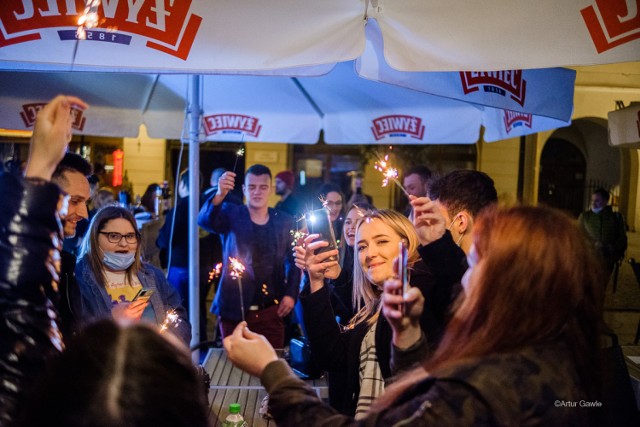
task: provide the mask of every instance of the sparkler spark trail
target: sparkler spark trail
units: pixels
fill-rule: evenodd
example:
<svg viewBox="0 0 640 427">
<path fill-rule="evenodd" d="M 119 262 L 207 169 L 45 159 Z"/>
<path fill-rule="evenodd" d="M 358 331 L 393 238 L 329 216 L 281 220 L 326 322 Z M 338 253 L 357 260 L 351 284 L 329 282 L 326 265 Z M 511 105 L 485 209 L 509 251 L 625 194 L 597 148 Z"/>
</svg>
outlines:
<svg viewBox="0 0 640 427">
<path fill-rule="evenodd" d="M 392 166 L 389 160 L 389 156 L 388 154 L 384 156 L 384 158 L 379 160 L 374 163 L 374 168 L 383 174 L 382 187 L 386 187 L 392 180 L 404 193 L 409 198 L 409 194 L 405 188 L 401 184 L 398 178 L 398 170 Z"/>
<path fill-rule="evenodd" d="M 245 270 L 245 266 L 237 259 L 232 257 L 229 257 L 230 264 L 231 268 L 230 276 L 238 281 L 239 292 L 240 296 L 241 312 L 243 322 L 245 319 L 245 312 L 242 287 L 241 277 L 242 279 L 242 274 Z"/>
<path fill-rule="evenodd" d="M 239 157 L 243 157 L 245 152 L 245 148 L 241 148 L 237 150 L 233 170 L 231 170 L 235 173 L 236 168 Z"/>
<path fill-rule="evenodd" d="M 209 281 L 211 281 L 214 279 L 219 277 L 221 273 L 222 263 L 219 263 L 215 265 L 214 269 L 212 269 L 209 273 Z"/>
<path fill-rule="evenodd" d="M 90 28 L 94 28 L 98 26 L 98 8 L 101 4 L 101 0 L 87 0 L 83 14 L 79 17 L 77 22 L 78 26 L 77 33 L 77 38 L 82 40 L 86 39 L 86 29 Z"/>
<path fill-rule="evenodd" d="M 169 326 L 177 327 L 181 322 L 181 320 L 178 315 L 175 309 L 170 309 L 166 312 L 166 316 L 164 321 L 160 327 L 160 332 L 163 333 L 169 328 Z"/>
</svg>

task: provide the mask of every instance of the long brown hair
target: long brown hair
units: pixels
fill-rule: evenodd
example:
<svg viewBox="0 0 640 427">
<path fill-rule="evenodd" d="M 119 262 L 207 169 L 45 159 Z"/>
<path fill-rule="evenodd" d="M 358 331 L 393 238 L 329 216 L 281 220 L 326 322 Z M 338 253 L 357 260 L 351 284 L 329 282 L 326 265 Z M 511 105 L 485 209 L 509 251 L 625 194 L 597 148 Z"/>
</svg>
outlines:
<svg viewBox="0 0 640 427">
<path fill-rule="evenodd" d="M 431 372 L 458 364 L 465 359 L 518 350 L 526 346 L 562 341 L 567 344 L 583 390 L 591 396 L 597 396 L 599 364 L 598 339 L 601 322 L 603 298 L 603 274 L 589 244 L 573 220 L 562 212 L 549 208 L 520 206 L 501 209 L 489 208 L 481 214 L 474 228 L 474 242 L 479 260 L 467 292 L 460 295 L 462 300 L 447 327 L 440 345 L 431 359 L 425 362 L 419 373 L 414 372 L 395 387 L 380 401 L 381 407 L 390 404 L 406 387 L 425 377 L 425 372 Z"/>
<path fill-rule="evenodd" d="M 88 231 L 83 240 L 79 254 L 80 259 L 86 256 L 88 264 L 96 279 L 99 285 L 103 287 L 106 285 L 106 275 L 102 261 L 103 255 L 102 251 L 99 246 L 99 234 L 108 222 L 114 219 L 121 218 L 127 220 L 132 226 L 138 236 L 138 243 L 136 249 L 134 263 L 126 270 L 125 279 L 127 283 L 132 284 L 134 276 L 140 271 L 141 265 L 140 259 L 141 245 L 139 241 L 139 236 L 135 219 L 129 210 L 120 206 L 112 205 L 108 205 L 98 211 L 91 221 Z"/>
</svg>

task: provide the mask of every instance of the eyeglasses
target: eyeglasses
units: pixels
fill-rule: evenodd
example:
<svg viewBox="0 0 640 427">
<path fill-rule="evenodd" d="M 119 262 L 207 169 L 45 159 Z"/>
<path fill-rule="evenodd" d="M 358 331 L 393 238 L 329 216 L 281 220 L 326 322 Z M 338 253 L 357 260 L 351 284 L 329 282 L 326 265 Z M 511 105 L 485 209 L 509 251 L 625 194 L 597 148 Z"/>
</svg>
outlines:
<svg viewBox="0 0 640 427">
<path fill-rule="evenodd" d="M 137 243 L 138 239 L 138 233 L 133 233 L 123 234 L 115 232 L 99 232 L 99 234 L 106 235 L 109 242 L 112 243 L 120 243 L 123 237 L 127 243 L 132 244 Z"/>
<path fill-rule="evenodd" d="M 343 202 L 339 201 L 337 202 L 329 201 L 325 201 L 324 204 L 328 207 L 338 207 L 343 205 Z"/>
</svg>

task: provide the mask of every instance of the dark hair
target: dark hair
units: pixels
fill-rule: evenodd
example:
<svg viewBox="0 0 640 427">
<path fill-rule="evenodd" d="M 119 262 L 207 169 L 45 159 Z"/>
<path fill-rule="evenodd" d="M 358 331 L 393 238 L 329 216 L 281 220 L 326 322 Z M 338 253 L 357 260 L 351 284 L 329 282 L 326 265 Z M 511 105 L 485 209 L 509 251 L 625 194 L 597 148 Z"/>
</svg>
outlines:
<svg viewBox="0 0 640 427">
<path fill-rule="evenodd" d="M 432 178 L 432 171 L 427 167 L 423 165 L 416 165 L 407 169 L 404 174 L 405 178 L 411 175 L 415 174 L 419 176 L 423 184 L 428 181 Z"/>
<path fill-rule="evenodd" d="M 156 191 L 159 185 L 155 183 L 151 183 L 153 184 L 149 184 L 145 192 L 141 198 L 141 204 L 144 209 L 148 212 L 155 213 L 155 203 Z"/>
<path fill-rule="evenodd" d="M 126 280 L 129 284 L 133 283 L 133 278 L 141 268 L 141 243 L 136 221 L 132 213 L 124 207 L 112 205 L 107 205 L 99 210 L 92 219 L 88 229 L 83 239 L 78 256 L 78 260 L 86 256 L 88 265 L 96 280 L 100 286 L 105 287 L 106 283 L 106 277 L 102 261 L 103 254 L 99 246 L 99 232 L 103 230 L 106 224 L 111 220 L 121 218 L 127 220 L 132 226 L 134 231 L 138 236 L 138 242 L 136 250 L 134 263 L 126 270 Z"/>
<path fill-rule="evenodd" d="M 335 192 L 341 195 L 343 202 L 346 202 L 345 199 L 344 195 L 341 190 L 340 187 L 335 184 L 331 183 L 325 183 L 319 188 L 318 193 L 318 195 L 321 196 L 326 197 L 327 194 L 331 192 Z"/>
<path fill-rule="evenodd" d="M 62 160 L 58 164 L 51 178 L 53 182 L 60 182 L 61 180 L 65 180 L 64 175 L 67 172 L 77 172 L 87 177 L 92 174 L 92 168 L 90 163 L 81 156 L 75 153 L 70 152 L 66 152 Z"/>
<path fill-rule="evenodd" d="M 182 171 L 179 176 L 179 183 L 185 184 L 184 185 L 188 188 L 190 188 L 189 181 L 189 169 L 187 168 Z M 202 175 L 199 171 L 198 178 L 199 176 L 199 181 L 198 192 L 202 186 L 202 182 L 203 178 L 202 179 Z"/>
<path fill-rule="evenodd" d="M 606 202 L 604 203 L 608 203 L 610 198 L 610 192 L 605 189 L 601 187 L 598 187 L 593 193 L 593 194 L 597 194 Z"/>
<path fill-rule="evenodd" d="M 482 172 L 473 170 L 456 170 L 435 181 L 430 188 L 429 194 L 431 199 L 439 201 L 447 210 L 450 217 L 452 218 L 458 213 L 464 210 L 468 211 L 473 217 L 477 216 L 483 208 L 497 202 L 497 192 L 494 185 L 494 181 L 486 174 Z"/>
<path fill-rule="evenodd" d="M 80 427 L 126 426 L 131 427 L 168 425 L 182 427 L 208 427 L 206 401 L 200 381 L 188 353 L 159 334 L 153 327 L 140 323 L 123 327 L 110 320 L 101 320 L 89 326 L 72 341 L 66 350 L 52 363 L 33 394 L 22 417 L 22 426 Z"/>
<path fill-rule="evenodd" d="M 257 176 L 264 175 L 268 175 L 270 179 L 272 179 L 272 175 L 270 170 L 267 166 L 260 164 L 254 164 L 247 169 L 245 173 L 245 177 L 249 174 L 251 174 Z"/>
<path fill-rule="evenodd" d="M 218 176 L 218 178 L 227 171 L 227 169 L 223 167 L 218 167 L 211 172 L 210 181 L 216 176 Z M 216 185 L 218 184 L 217 181 L 211 185 Z"/>
</svg>

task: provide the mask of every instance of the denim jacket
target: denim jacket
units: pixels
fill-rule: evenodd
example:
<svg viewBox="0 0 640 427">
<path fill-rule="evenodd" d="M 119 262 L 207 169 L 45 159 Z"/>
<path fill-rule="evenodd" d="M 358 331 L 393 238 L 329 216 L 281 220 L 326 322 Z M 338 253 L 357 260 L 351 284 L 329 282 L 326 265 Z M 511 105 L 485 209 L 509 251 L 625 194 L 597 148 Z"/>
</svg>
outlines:
<svg viewBox="0 0 640 427">
<path fill-rule="evenodd" d="M 168 283 L 162 271 L 148 263 L 143 262 L 142 267 L 137 276 L 144 289 L 155 290 L 151 296 L 150 301 L 155 316 L 156 324 L 161 325 L 164 321 L 167 310 L 175 308 L 180 320 L 176 327 L 169 329 L 189 347 L 191 337 L 191 326 L 178 293 Z M 105 288 L 99 285 L 89 266 L 87 255 L 78 262 L 76 269 L 76 279 L 80 288 L 82 302 L 79 317 L 81 323 L 87 323 L 98 319 L 111 317 L 112 301 Z"/>
</svg>

